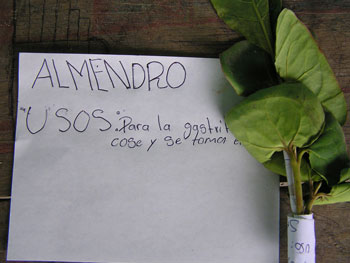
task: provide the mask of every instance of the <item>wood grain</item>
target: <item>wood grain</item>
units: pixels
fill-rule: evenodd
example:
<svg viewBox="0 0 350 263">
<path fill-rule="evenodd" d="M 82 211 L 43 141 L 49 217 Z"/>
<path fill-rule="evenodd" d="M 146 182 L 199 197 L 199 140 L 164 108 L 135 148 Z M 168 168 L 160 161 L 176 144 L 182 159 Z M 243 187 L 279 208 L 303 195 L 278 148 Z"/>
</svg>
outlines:
<svg viewBox="0 0 350 263">
<path fill-rule="evenodd" d="M 28 51 L 43 52 L 61 52 L 168 55 L 214 57 L 234 43 L 242 38 L 219 20 L 208 0 L 138 0 L 13 0 L 1 2 L 0 16 L 0 196 L 10 195 L 17 92 L 17 60 L 18 52 Z M 286 0 L 284 6 L 292 9 L 316 35 L 321 48 L 332 66 L 349 105 L 350 99 L 350 2 L 346 0 Z M 350 262 L 350 203 L 315 207 L 317 246 L 317 262 Z M 286 217 L 289 211 L 288 197 L 285 188 L 281 190 L 280 253 L 280 262 L 287 262 L 286 231 Z M 10 201 L 0 201 L 0 261 L 5 262 Z M 348 120 L 344 127 L 347 145 L 350 145 L 350 124 Z"/>
</svg>

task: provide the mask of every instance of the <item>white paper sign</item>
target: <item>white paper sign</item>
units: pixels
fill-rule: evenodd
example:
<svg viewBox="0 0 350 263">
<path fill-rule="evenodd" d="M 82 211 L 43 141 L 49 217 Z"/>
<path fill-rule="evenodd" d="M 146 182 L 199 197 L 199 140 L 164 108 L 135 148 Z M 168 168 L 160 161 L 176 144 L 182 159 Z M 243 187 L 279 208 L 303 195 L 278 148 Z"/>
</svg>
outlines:
<svg viewBox="0 0 350 263">
<path fill-rule="evenodd" d="M 252 158 L 229 132 L 224 122 L 224 114 L 238 99 L 224 78 L 217 59 L 165 57 L 67 54 L 41 54 L 21 53 L 19 60 L 19 89 L 15 153 L 8 252 L 8 260 L 102 262 L 173 263 L 216 262 L 278 262 L 279 248 L 279 194 L 278 177 L 270 174 Z"/>
</svg>

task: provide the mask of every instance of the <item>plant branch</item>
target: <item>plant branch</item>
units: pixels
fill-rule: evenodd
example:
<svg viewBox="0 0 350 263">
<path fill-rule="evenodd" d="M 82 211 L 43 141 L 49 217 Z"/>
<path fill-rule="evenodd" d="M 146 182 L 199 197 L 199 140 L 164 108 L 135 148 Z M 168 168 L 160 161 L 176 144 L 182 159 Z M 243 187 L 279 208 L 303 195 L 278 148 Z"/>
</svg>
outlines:
<svg viewBox="0 0 350 263">
<path fill-rule="evenodd" d="M 315 190 L 311 189 L 309 190 L 313 192 L 310 192 L 311 196 L 306 206 L 306 212 L 311 214 L 314 201 L 327 195 L 323 193 L 319 193 L 318 195 L 318 192 L 322 184 L 322 181 L 320 181 L 317 185 Z"/>
<path fill-rule="evenodd" d="M 296 212 L 299 216 L 300 215 L 304 213 L 304 208 L 303 197 L 302 186 L 300 170 L 301 158 L 298 158 L 295 149 L 289 149 L 288 153 L 290 158 L 291 165 L 294 177 L 294 183 L 296 198 Z"/>
<path fill-rule="evenodd" d="M 320 198 L 323 198 L 329 196 L 329 194 L 323 193 L 319 193 L 315 195 L 314 196 L 308 203 L 306 207 L 306 211 L 307 213 L 311 213 L 314 201 L 315 201 Z"/>
<path fill-rule="evenodd" d="M 298 163 L 301 165 L 302 158 L 304 154 L 308 152 L 308 149 L 305 149 L 301 151 L 298 156 Z"/>
<path fill-rule="evenodd" d="M 321 187 L 322 185 L 322 181 L 320 181 L 317 186 L 313 194 L 314 195 L 316 195 Z"/>
</svg>

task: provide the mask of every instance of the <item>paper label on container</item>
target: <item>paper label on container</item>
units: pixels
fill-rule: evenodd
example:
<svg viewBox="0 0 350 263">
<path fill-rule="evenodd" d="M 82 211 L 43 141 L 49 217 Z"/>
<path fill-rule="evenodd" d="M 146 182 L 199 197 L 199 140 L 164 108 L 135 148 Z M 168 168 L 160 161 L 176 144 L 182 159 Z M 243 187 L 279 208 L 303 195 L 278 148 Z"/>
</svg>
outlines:
<svg viewBox="0 0 350 263">
<path fill-rule="evenodd" d="M 315 227 L 314 220 L 312 215 L 304 215 L 300 216 L 288 216 L 288 263 L 315 263 L 315 250 L 316 246 L 315 231 Z"/>
</svg>

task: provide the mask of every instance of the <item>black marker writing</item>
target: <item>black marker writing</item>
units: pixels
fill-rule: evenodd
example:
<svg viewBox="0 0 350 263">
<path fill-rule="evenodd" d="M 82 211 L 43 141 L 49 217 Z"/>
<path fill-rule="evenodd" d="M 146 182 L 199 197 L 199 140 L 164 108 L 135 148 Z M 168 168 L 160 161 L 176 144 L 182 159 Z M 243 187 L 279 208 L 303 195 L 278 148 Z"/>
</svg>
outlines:
<svg viewBox="0 0 350 263">
<path fill-rule="evenodd" d="M 73 128 L 78 132 L 82 133 L 83 132 L 88 128 L 90 121 L 90 116 L 85 110 L 81 110 L 78 114 L 74 120 L 73 124 Z M 82 124 L 82 129 L 78 129 L 77 126 L 78 125 L 77 122 L 81 124 Z M 86 116 L 85 121 L 85 128 L 84 125 L 84 116 Z"/>
<path fill-rule="evenodd" d="M 301 254 L 305 254 L 303 253 L 307 254 L 310 253 L 310 244 L 300 243 L 302 242 L 297 242 L 294 244 L 294 248 L 296 251 L 296 253 Z"/>
<path fill-rule="evenodd" d="M 115 84 L 110 73 L 110 69 L 114 74 L 114 75 L 118 77 L 118 78 L 122 83 L 125 87 L 126 89 L 130 89 L 131 88 L 129 79 L 125 69 L 121 61 L 119 61 L 120 64 L 127 82 L 127 83 L 122 79 L 120 75 L 116 72 L 106 60 L 104 60 L 104 62 L 106 70 L 107 73 L 113 87 L 114 88 L 116 88 Z"/>
<path fill-rule="evenodd" d="M 150 92 L 151 88 L 151 82 L 156 81 L 156 85 L 158 89 L 163 89 L 168 87 L 166 86 L 162 86 L 160 83 L 160 78 L 161 76 L 164 72 L 164 68 L 163 64 L 157 61 L 152 61 L 147 64 L 148 82 L 148 89 Z M 159 73 L 154 76 L 151 76 L 151 72 L 156 72 L 155 68 L 156 69 L 157 68 L 159 69 L 160 66 L 160 70 Z M 155 64 L 159 66 L 159 67 L 155 66 L 153 66 L 151 67 L 151 65 L 155 65 Z M 153 67 L 153 71 L 152 68 Z"/>
<path fill-rule="evenodd" d="M 71 122 L 64 116 L 60 114 L 61 111 L 65 111 L 65 114 L 67 114 L 68 110 L 67 108 L 61 108 L 57 110 L 55 114 L 56 116 L 56 117 L 64 119 L 67 123 L 67 128 L 63 130 L 64 129 L 59 129 L 60 132 L 65 132 L 69 130 L 71 126 Z"/>
<path fill-rule="evenodd" d="M 147 150 L 147 152 L 150 150 L 153 145 L 157 140 L 158 139 L 151 139 L 151 141 L 150 145 Z"/>
<path fill-rule="evenodd" d="M 164 136 L 164 141 L 165 141 L 167 146 L 171 146 L 183 144 L 182 143 L 181 137 L 180 139 L 179 137 L 174 139 L 173 138 L 172 136 L 166 136 L 165 138 Z"/>
<path fill-rule="evenodd" d="M 56 78 L 56 79 L 58 83 L 59 88 L 69 88 L 69 86 L 67 86 L 61 85 L 61 82 L 55 65 L 54 59 L 52 59 L 52 64 L 55 72 Z"/>
<path fill-rule="evenodd" d="M 128 148 L 131 149 L 137 148 L 142 146 L 142 140 L 138 140 L 133 137 L 129 137 L 131 138 L 121 138 L 123 139 L 118 138 L 114 138 L 111 142 L 111 146 L 114 147 Z"/>
<path fill-rule="evenodd" d="M 49 69 L 46 59 L 44 59 L 41 67 L 32 85 L 32 87 L 33 89 L 35 85 L 37 81 L 37 80 L 41 79 L 45 79 L 49 78 L 50 80 L 51 87 L 55 87 L 54 86 L 50 70 Z M 43 72 L 44 66 L 46 70 L 47 71 L 45 75 L 42 75 L 42 70 Z"/>
<path fill-rule="evenodd" d="M 289 231 L 293 232 L 297 232 L 297 225 L 299 224 L 299 220 L 295 219 L 290 219 L 292 220 L 289 220 L 288 224 L 288 228 L 289 226 L 291 230 Z"/>
<path fill-rule="evenodd" d="M 49 110 L 45 109 L 45 120 L 41 128 L 40 128 L 36 131 L 35 132 L 30 129 L 29 120 L 30 110 L 31 112 L 32 107 L 29 107 L 26 115 L 26 127 L 28 131 L 32 134 L 36 134 L 43 130 L 46 124 L 48 117 L 48 111 Z"/>
<path fill-rule="evenodd" d="M 166 78 L 167 83 L 171 88 L 175 89 L 180 87 L 185 83 L 186 77 L 186 70 L 184 66 L 181 63 L 177 62 L 173 62 L 169 67 L 167 71 Z M 171 75 L 173 71 L 170 69 L 174 66 L 176 66 L 176 65 L 181 67 L 182 69 L 183 70 L 179 70 L 182 71 L 183 75 L 184 76 L 180 77 L 178 75 L 172 74 L 174 75 L 171 79 Z M 180 83 L 176 85 L 177 84 L 173 84 L 173 86 L 170 82 L 170 79 L 175 80 L 180 80 Z M 179 74 L 179 71 L 177 71 L 176 72 Z"/>
<path fill-rule="evenodd" d="M 78 81 L 76 78 L 76 74 L 73 74 L 72 68 L 74 71 L 74 72 L 78 73 L 78 75 L 80 79 L 84 77 L 83 70 L 85 68 L 87 78 L 88 78 L 89 85 L 91 90 L 93 90 L 90 74 L 87 62 L 85 59 L 84 61 L 80 69 L 81 70 L 77 70 L 69 61 L 66 61 L 67 66 L 71 75 L 72 79 L 74 83 L 75 89 L 78 90 L 77 80 Z"/>
<path fill-rule="evenodd" d="M 137 63 L 132 63 L 132 79 L 133 89 L 139 89 L 144 84 L 146 77 L 145 71 L 141 64 Z M 137 86 L 135 83 L 135 69 L 137 65 L 138 67 L 138 68 L 142 70 L 142 74 L 143 78 L 142 83 Z"/>
<path fill-rule="evenodd" d="M 107 92 L 108 90 L 101 88 L 97 74 L 102 73 L 105 71 L 99 69 L 103 68 L 101 66 L 101 64 L 96 64 L 92 62 L 99 62 L 103 60 L 101 59 L 89 59 L 90 64 L 93 74 L 94 75 L 97 87 L 97 91 L 98 90 Z"/>
<path fill-rule="evenodd" d="M 163 131 L 171 131 L 171 125 L 168 123 L 162 124 L 159 113 L 157 116 L 157 121 L 159 130 L 161 131 L 165 130 Z"/>
<path fill-rule="evenodd" d="M 149 91 L 154 90 L 173 89 L 177 89 L 183 86 L 186 82 L 187 74 L 185 66 L 179 62 L 172 62 L 169 66 L 159 61 L 151 61 L 146 64 L 135 62 L 126 63 L 121 61 L 117 64 L 102 58 L 89 58 L 77 63 L 67 60 L 63 63 L 52 59 L 49 61 L 43 59 L 32 84 L 31 88 L 46 88 L 48 86 L 65 90 L 73 88 L 78 91 L 89 87 L 91 91 L 97 91 L 108 92 L 113 89 L 116 90 L 121 87 L 127 90 L 144 90 Z M 52 76 L 52 71 L 55 77 Z"/>
<path fill-rule="evenodd" d="M 54 104 L 46 107 L 32 116 L 33 107 L 19 107 L 21 114 L 24 114 L 26 128 L 30 134 L 36 134 L 45 129 L 51 132 L 56 131 L 60 133 L 64 133 L 71 132 L 83 135 L 89 132 L 89 136 L 94 132 L 103 132 L 107 136 L 99 137 L 103 139 L 107 138 L 110 145 L 116 149 L 126 148 L 131 149 L 142 148 L 147 152 L 151 151 L 158 144 L 162 147 L 167 147 L 172 148 L 179 147 L 184 144 L 191 145 L 195 147 L 199 147 L 211 144 L 225 144 L 228 140 L 226 127 L 221 120 L 212 120 L 207 117 L 203 118 L 203 123 L 193 123 L 188 121 L 181 125 L 181 122 L 175 120 L 173 125 L 164 121 L 158 112 L 152 116 L 142 117 L 146 119 L 135 120 L 135 116 L 124 109 L 120 110 L 112 110 L 106 111 L 101 108 L 93 108 L 88 110 L 82 109 L 74 109 L 67 107 L 57 106 Z M 232 138 L 230 141 L 233 145 L 242 145 L 237 139 Z M 294 231 L 296 231 L 295 221 L 291 221 L 289 227 Z M 172 125 L 176 126 L 173 130 Z"/>
<path fill-rule="evenodd" d="M 107 125 L 107 127 L 103 129 L 101 128 L 98 129 L 101 131 L 105 131 L 109 130 L 112 126 L 111 122 L 110 122 L 105 118 L 100 115 L 95 114 L 98 112 L 102 114 L 105 112 L 101 109 L 95 109 L 92 113 L 92 115 L 94 118 L 103 120 Z"/>
<path fill-rule="evenodd" d="M 130 131 L 141 131 L 139 130 L 145 131 L 149 131 L 150 129 L 150 125 L 146 124 L 139 123 L 135 123 L 133 122 L 133 118 L 129 116 L 124 116 L 118 119 L 122 122 L 122 126 L 118 128 L 115 129 L 115 131 L 117 131 L 125 133 L 129 130 Z"/>
</svg>

